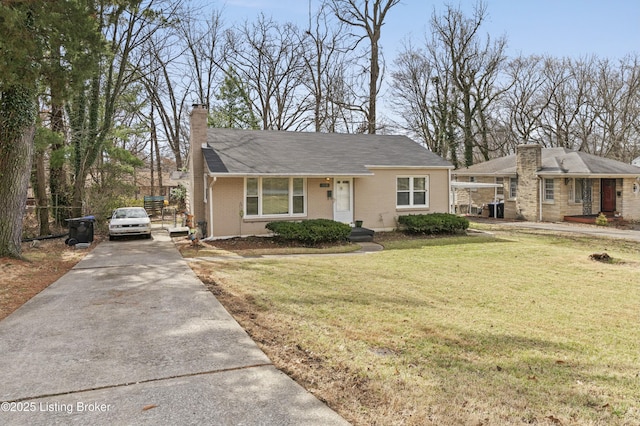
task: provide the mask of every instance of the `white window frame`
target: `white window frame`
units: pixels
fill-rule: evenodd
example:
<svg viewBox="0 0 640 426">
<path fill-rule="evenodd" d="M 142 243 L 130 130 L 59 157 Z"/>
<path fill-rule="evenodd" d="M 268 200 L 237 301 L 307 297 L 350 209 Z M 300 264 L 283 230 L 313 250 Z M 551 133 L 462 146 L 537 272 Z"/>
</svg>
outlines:
<svg viewBox="0 0 640 426">
<path fill-rule="evenodd" d="M 571 182 L 570 201 L 577 204 L 580 204 L 584 202 L 583 197 L 583 188 L 580 188 L 580 191 L 578 195 L 577 188 L 577 183 L 578 181 L 582 181 L 582 178 L 572 178 Z"/>
<path fill-rule="evenodd" d="M 555 199 L 555 179 L 549 178 L 544 178 L 543 181 L 544 201 L 548 203 L 554 203 Z"/>
<path fill-rule="evenodd" d="M 245 177 L 244 182 L 243 213 L 243 217 L 248 218 L 272 218 L 295 217 L 306 217 L 307 213 L 307 179 L 300 177 L 272 176 L 266 176 L 264 177 Z M 263 178 L 272 179 L 288 179 L 288 209 L 287 213 L 281 214 L 263 214 Z M 247 190 L 249 179 L 257 179 L 257 192 L 258 214 L 249 214 L 247 211 L 247 207 L 248 191 Z M 294 205 L 294 197 L 298 197 L 303 196 L 303 212 L 299 213 L 293 213 Z M 294 180 L 301 179 L 302 181 L 302 194 L 294 193 Z"/>
<path fill-rule="evenodd" d="M 505 191 L 504 190 L 504 177 L 495 177 L 495 183 L 498 184 L 503 185 L 501 186 L 496 188 L 496 194 L 498 197 L 503 199 Z"/>
<path fill-rule="evenodd" d="M 517 197 L 517 193 L 518 179 L 517 177 L 512 177 L 510 178 L 509 179 L 509 199 L 514 201 Z"/>
<path fill-rule="evenodd" d="M 429 208 L 430 188 L 430 182 L 429 175 L 400 175 L 396 177 L 396 208 L 400 209 L 407 208 Z M 398 192 L 409 192 L 409 204 L 403 205 L 398 204 Z M 398 187 L 398 179 L 404 179 L 409 179 L 409 190 L 400 190 Z M 414 195 L 420 192 L 424 192 L 425 196 L 425 204 L 416 204 L 414 201 Z M 414 189 L 414 179 L 424 179 L 424 191 Z"/>
</svg>

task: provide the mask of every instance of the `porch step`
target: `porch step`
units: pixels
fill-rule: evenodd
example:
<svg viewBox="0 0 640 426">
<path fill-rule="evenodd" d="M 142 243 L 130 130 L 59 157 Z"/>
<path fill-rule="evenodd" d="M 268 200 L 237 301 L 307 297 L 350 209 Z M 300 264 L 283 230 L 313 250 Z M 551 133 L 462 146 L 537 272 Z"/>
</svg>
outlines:
<svg viewBox="0 0 640 426">
<path fill-rule="evenodd" d="M 189 231 L 189 228 L 185 226 L 186 227 L 176 227 L 170 228 L 168 229 L 169 235 L 170 237 L 188 235 Z"/>
<path fill-rule="evenodd" d="M 358 227 L 353 227 L 350 235 L 348 239 L 352 242 L 369 242 L 373 241 L 373 236 L 374 238 L 375 231 L 366 228 Z"/>
<path fill-rule="evenodd" d="M 582 215 L 564 216 L 564 221 L 568 222 L 588 224 L 595 224 L 596 219 L 599 215 L 593 214 L 591 215 Z M 604 213 L 610 223 L 621 224 L 625 223 L 623 216 L 616 216 L 612 213 Z"/>
</svg>

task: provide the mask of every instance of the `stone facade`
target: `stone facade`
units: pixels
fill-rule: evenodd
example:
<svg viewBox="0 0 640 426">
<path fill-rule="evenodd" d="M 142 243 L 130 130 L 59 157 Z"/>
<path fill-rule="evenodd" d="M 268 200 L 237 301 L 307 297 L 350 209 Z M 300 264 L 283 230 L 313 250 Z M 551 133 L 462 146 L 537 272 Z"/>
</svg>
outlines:
<svg viewBox="0 0 640 426">
<path fill-rule="evenodd" d="M 515 205 L 517 218 L 531 221 L 535 221 L 539 220 L 539 216 L 538 205 L 540 197 L 539 189 L 540 185 L 537 175 L 537 171 L 542 167 L 542 147 L 538 144 L 526 144 L 517 146 L 516 157 L 516 171 L 518 179 L 517 191 Z"/>
</svg>

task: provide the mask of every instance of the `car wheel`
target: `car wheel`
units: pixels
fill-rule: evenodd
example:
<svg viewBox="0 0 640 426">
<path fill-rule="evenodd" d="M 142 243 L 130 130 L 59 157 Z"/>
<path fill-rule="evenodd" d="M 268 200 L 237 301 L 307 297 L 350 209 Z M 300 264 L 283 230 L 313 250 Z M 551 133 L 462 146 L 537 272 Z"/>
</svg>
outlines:
<svg viewBox="0 0 640 426">
<path fill-rule="evenodd" d="M 113 241 L 115 240 L 115 236 L 111 235 L 109 235 L 109 241 Z"/>
</svg>

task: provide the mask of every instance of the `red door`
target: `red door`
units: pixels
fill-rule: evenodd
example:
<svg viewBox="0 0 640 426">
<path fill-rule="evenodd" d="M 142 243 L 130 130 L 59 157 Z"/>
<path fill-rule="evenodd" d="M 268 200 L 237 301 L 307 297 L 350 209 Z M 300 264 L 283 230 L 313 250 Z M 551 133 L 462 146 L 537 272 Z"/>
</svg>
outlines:
<svg viewBox="0 0 640 426">
<path fill-rule="evenodd" d="M 606 212 L 612 212 L 616 211 L 616 179 L 601 179 L 601 211 Z"/>
</svg>

